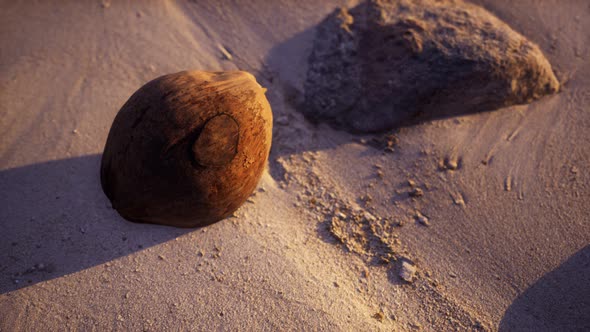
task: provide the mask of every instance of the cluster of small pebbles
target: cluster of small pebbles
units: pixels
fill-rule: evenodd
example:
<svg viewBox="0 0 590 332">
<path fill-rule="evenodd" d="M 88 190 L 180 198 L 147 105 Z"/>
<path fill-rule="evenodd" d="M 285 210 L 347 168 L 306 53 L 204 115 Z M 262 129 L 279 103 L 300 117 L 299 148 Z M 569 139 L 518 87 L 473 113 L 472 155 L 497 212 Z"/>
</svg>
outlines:
<svg viewBox="0 0 590 332">
<path fill-rule="evenodd" d="M 362 207 L 343 198 L 335 187 L 328 179 L 322 178 L 313 170 L 316 162 L 316 152 L 306 152 L 299 156 L 291 156 L 286 160 L 280 162 L 286 170 L 285 179 L 280 183 L 290 190 L 299 191 L 294 205 L 319 223 L 321 231 L 325 235 L 339 243 L 350 252 L 357 254 L 361 257 L 370 265 L 389 265 L 391 269 L 398 270 L 402 268 L 401 262 L 410 261 L 407 257 L 410 253 L 404 248 L 396 229 L 404 225 L 401 219 L 391 216 L 382 216 L 371 205 L 373 198 L 368 194 L 359 197 Z M 412 277 L 410 282 L 416 279 Z"/>
</svg>

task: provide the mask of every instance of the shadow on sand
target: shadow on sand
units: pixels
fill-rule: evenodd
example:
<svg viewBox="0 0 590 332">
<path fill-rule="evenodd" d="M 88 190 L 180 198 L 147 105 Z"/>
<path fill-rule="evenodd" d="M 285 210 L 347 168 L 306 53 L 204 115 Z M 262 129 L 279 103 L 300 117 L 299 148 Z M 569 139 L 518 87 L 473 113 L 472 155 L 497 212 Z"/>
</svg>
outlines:
<svg viewBox="0 0 590 332">
<path fill-rule="evenodd" d="M 499 325 L 499 331 L 590 331 L 590 244 L 576 253 L 560 266 L 542 277 L 516 299 L 506 311 Z"/>
<path fill-rule="evenodd" d="M 0 238 L 0 294 L 8 292 L 40 282 L 80 271 L 166 241 L 191 231 L 169 227 L 132 223 L 124 220 L 110 207 L 110 203 L 101 190 L 99 177 L 100 155 L 90 155 L 81 157 L 46 162 L 0 171 Z"/>
</svg>

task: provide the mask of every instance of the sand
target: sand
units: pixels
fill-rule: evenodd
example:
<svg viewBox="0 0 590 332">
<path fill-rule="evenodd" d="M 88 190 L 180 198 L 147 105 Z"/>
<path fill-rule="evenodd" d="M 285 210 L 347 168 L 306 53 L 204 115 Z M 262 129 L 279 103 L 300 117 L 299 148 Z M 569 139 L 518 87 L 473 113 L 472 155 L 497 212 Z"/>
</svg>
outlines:
<svg viewBox="0 0 590 332">
<path fill-rule="evenodd" d="M 590 330 L 590 172 L 590 60 L 590 7 L 586 1 L 481 0 L 475 1 L 541 47 L 562 85 L 561 92 L 533 103 L 484 113 L 430 121 L 401 129 L 388 136 L 358 136 L 307 123 L 295 107 L 300 103 L 314 27 L 339 5 L 354 6 L 354 2 L 336 1 L 256 1 L 241 5 L 228 1 L 171 2 L 91 1 L 1 3 L 0 16 L 0 200 L 0 331 L 71 330 L 428 330 Z M 184 70 L 249 70 L 265 88 L 274 113 L 273 145 L 269 165 L 255 194 L 230 218 L 202 229 L 182 229 L 126 222 L 113 210 L 101 190 L 99 177 L 100 157 L 114 115 L 133 92 L 153 77 Z M 410 284 L 401 279 L 409 266 L 417 268 Z M 348 214 L 343 218 L 333 209 L 336 205 Z"/>
</svg>

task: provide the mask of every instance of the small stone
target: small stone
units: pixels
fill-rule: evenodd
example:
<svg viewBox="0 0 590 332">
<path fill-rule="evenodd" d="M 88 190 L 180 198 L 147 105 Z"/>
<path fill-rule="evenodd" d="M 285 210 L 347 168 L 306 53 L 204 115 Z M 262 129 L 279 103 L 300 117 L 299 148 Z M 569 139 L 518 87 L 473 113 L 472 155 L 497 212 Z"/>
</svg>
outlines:
<svg viewBox="0 0 590 332">
<path fill-rule="evenodd" d="M 509 193 L 512 189 L 512 180 L 511 176 L 509 176 L 505 179 L 504 188 L 506 192 L 507 190 Z"/>
<path fill-rule="evenodd" d="M 224 45 L 218 44 L 218 48 L 223 56 L 226 60 L 231 61 L 233 60 L 233 56 L 232 55 Z"/>
<path fill-rule="evenodd" d="M 365 211 L 363 215 L 363 216 L 366 221 L 373 222 L 377 220 L 375 216 L 370 213 L 366 211 Z"/>
<path fill-rule="evenodd" d="M 458 162 L 455 158 L 447 157 L 444 161 L 444 167 L 447 169 L 452 170 L 456 170 L 458 167 Z"/>
<path fill-rule="evenodd" d="M 410 326 L 415 329 L 419 330 L 422 329 L 422 325 L 420 323 L 416 322 L 415 323 L 411 323 Z"/>
<path fill-rule="evenodd" d="M 384 322 L 383 321 L 385 317 L 383 312 L 381 311 L 380 311 L 376 313 L 371 317 L 373 318 L 380 322 Z"/>
<path fill-rule="evenodd" d="M 414 280 L 415 275 L 417 270 L 415 266 L 416 265 L 414 265 L 407 261 L 403 261 L 401 267 L 399 274 L 400 278 L 405 281 L 411 284 Z"/>
<path fill-rule="evenodd" d="M 424 194 L 423 190 L 419 188 L 415 188 L 408 194 L 412 197 L 422 197 Z"/>
<path fill-rule="evenodd" d="M 454 197 L 453 195 L 453 201 L 455 205 L 458 205 L 465 208 L 466 204 L 463 197 L 461 193 L 457 193 Z"/>
<path fill-rule="evenodd" d="M 361 201 L 366 202 L 364 203 L 372 202 L 373 200 L 372 196 L 370 194 L 366 194 L 361 197 Z"/>
<path fill-rule="evenodd" d="M 425 226 L 429 226 L 430 225 L 429 218 L 421 213 L 420 211 L 416 211 L 415 218 L 419 223 Z"/>
<path fill-rule="evenodd" d="M 408 179 L 408 181 L 407 181 L 409 186 L 411 187 L 415 187 L 416 186 L 416 182 L 414 180 Z"/>
</svg>

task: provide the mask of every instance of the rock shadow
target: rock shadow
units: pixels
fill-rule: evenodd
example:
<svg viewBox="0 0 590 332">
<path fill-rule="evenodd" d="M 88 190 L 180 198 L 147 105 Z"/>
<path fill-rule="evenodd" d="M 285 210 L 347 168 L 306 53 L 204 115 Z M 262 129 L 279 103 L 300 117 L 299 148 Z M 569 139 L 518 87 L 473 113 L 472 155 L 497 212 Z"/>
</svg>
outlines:
<svg viewBox="0 0 590 332">
<path fill-rule="evenodd" d="M 0 230 L 0 294 L 83 270 L 118 258 L 177 237 L 192 230 L 128 222 L 123 219 L 111 208 L 110 203 L 102 191 L 99 178 L 100 154 L 79 157 L 39 163 L 0 171 Z"/>
<path fill-rule="evenodd" d="M 546 274 L 516 298 L 506 311 L 499 325 L 499 331 L 590 331 L 590 245 L 587 245 L 554 270 Z"/>
</svg>

